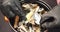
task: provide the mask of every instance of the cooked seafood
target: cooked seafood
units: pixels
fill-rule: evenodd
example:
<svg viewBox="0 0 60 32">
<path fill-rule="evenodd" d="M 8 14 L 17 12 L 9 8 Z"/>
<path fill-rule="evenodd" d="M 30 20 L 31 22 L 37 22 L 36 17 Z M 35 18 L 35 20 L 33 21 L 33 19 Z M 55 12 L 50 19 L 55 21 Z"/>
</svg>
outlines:
<svg viewBox="0 0 60 32">
<path fill-rule="evenodd" d="M 19 22 L 17 29 L 17 31 L 24 32 L 40 32 L 40 25 L 41 15 L 47 12 L 43 9 L 45 8 L 39 8 L 41 7 L 37 5 L 39 4 L 33 4 L 31 3 L 27 4 L 29 3 L 24 3 L 22 6 L 25 12 L 28 11 L 29 11 L 26 15 L 26 19 L 27 17 L 26 21 L 22 20 L 24 21 Z"/>
</svg>

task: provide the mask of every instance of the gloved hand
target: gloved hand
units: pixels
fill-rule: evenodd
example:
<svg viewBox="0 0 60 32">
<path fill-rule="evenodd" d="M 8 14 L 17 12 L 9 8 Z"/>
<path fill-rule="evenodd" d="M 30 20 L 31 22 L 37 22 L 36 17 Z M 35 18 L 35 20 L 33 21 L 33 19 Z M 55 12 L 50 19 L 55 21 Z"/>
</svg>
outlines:
<svg viewBox="0 0 60 32">
<path fill-rule="evenodd" d="M 20 4 L 19 0 L 3 0 L 1 4 L 0 3 L 0 8 L 2 13 L 9 18 L 15 17 L 15 15 L 17 15 L 23 17 L 24 20 L 25 16 L 25 15 L 21 8 L 21 4 Z"/>
<path fill-rule="evenodd" d="M 60 27 L 60 5 L 57 6 L 52 9 L 52 10 L 47 13 L 42 15 L 42 19 L 40 23 L 41 23 L 42 28 L 48 28 L 46 29 L 50 28 L 54 28 L 57 27 L 55 28 Z"/>
</svg>

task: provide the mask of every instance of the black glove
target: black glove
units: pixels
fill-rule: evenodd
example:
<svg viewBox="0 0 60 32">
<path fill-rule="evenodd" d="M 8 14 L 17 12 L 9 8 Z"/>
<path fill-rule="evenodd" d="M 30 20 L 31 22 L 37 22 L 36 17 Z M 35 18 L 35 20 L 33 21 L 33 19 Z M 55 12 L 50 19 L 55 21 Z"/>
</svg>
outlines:
<svg viewBox="0 0 60 32">
<path fill-rule="evenodd" d="M 57 27 L 55 28 L 60 27 L 60 5 L 57 6 L 52 9 L 52 10 L 47 13 L 42 15 L 42 19 L 40 23 L 42 24 L 40 25 L 44 28 L 48 28 L 46 29 L 50 28 L 54 28 Z"/>
<path fill-rule="evenodd" d="M 0 5 L 1 12 L 6 16 L 9 18 L 15 17 L 15 15 L 17 15 L 23 17 L 24 20 L 25 16 L 25 15 L 21 8 L 20 2 L 17 0 L 3 0 Z"/>
</svg>

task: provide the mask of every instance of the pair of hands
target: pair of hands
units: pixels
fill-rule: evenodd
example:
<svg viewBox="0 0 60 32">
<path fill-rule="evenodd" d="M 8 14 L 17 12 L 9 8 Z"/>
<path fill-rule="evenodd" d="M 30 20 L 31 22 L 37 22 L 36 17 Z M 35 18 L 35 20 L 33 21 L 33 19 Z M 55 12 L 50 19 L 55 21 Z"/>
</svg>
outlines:
<svg viewBox="0 0 60 32">
<path fill-rule="evenodd" d="M 9 18 L 14 17 L 16 15 L 23 16 L 21 17 L 26 18 L 24 17 L 25 15 L 23 11 L 22 11 L 20 2 L 17 0 L 3 0 L 1 4 L 0 3 L 0 8 L 2 13 Z M 41 22 L 40 22 L 42 27 L 44 28 L 48 28 L 59 27 L 60 25 L 60 5 L 57 6 L 47 13 L 42 15 L 42 19 Z"/>
</svg>

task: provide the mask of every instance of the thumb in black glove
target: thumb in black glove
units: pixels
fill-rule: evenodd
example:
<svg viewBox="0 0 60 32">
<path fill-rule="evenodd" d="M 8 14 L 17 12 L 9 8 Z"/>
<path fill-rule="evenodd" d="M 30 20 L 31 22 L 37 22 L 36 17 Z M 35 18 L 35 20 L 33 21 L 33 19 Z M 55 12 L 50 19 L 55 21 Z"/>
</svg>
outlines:
<svg viewBox="0 0 60 32">
<path fill-rule="evenodd" d="M 41 22 L 40 22 L 42 27 L 45 28 L 49 28 L 60 27 L 60 5 L 57 6 L 52 9 L 52 10 L 47 13 L 42 15 L 42 19 Z"/>
</svg>

